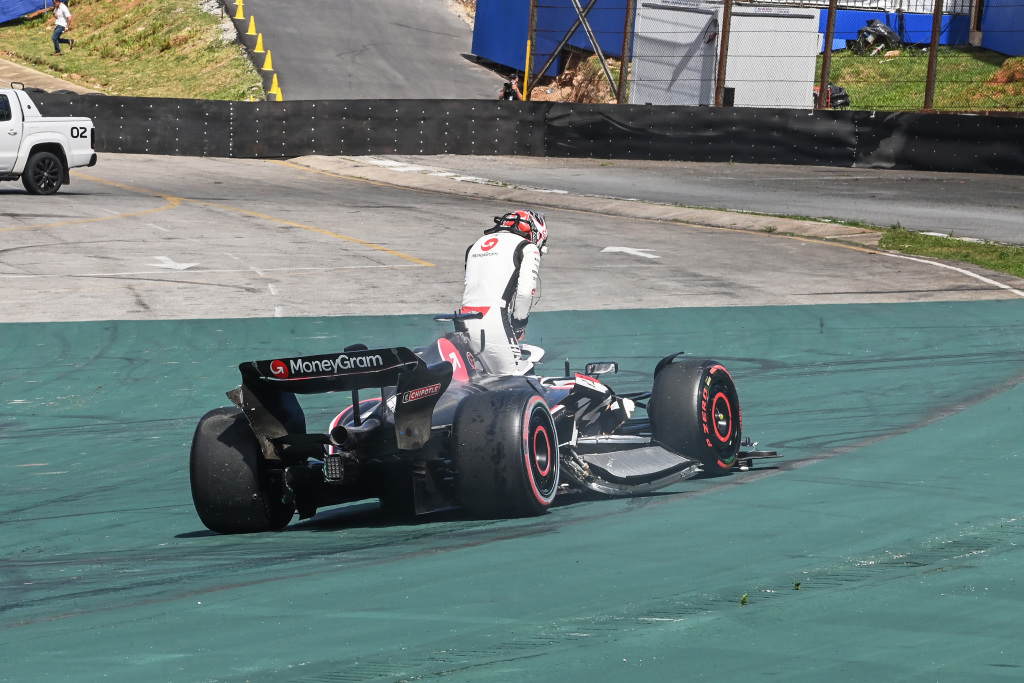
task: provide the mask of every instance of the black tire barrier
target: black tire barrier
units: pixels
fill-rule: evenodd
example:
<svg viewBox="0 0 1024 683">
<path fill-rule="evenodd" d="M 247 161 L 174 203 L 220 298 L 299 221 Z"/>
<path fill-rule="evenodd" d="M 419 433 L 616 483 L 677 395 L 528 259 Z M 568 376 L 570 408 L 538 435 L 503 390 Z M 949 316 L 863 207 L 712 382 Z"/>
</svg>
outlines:
<svg viewBox="0 0 1024 683">
<path fill-rule="evenodd" d="M 97 127 L 97 152 L 250 158 L 285 158 L 308 155 L 444 154 L 619 158 L 708 162 L 764 163 L 917 170 L 1024 174 L 1024 117 L 849 111 L 829 111 L 629 105 L 595 105 L 537 102 L 470 100 L 348 100 L 243 102 L 37 94 L 33 96 L 44 116 L 91 116 Z"/>
</svg>

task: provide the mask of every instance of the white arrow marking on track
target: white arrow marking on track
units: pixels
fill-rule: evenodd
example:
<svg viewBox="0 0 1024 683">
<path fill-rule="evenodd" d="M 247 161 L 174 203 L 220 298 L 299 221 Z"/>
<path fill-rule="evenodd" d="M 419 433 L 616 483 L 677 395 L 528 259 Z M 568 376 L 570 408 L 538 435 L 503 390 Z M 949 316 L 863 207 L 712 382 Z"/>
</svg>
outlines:
<svg viewBox="0 0 1024 683">
<path fill-rule="evenodd" d="M 155 258 L 161 263 L 149 264 L 150 266 L 166 268 L 178 270 L 185 270 L 194 266 L 198 265 L 198 263 L 178 263 L 165 256 L 156 256 Z"/>
<path fill-rule="evenodd" d="M 625 247 L 610 247 L 603 248 L 602 253 L 609 252 L 620 252 L 636 256 L 654 259 L 661 258 L 658 255 L 646 253 L 644 253 L 652 250 L 648 249 L 641 249 Z"/>
</svg>

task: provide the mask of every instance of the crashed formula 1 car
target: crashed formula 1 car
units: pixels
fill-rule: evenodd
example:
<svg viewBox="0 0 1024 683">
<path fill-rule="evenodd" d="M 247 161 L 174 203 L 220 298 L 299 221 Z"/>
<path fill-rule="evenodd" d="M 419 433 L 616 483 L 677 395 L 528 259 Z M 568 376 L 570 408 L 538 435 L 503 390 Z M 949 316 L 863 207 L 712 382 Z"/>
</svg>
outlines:
<svg viewBox="0 0 1024 683">
<path fill-rule="evenodd" d="M 543 514 L 559 492 L 584 491 L 615 497 L 654 491 L 703 472 L 717 475 L 758 458 L 778 456 L 773 452 L 740 449 L 755 445 L 741 438 L 741 414 L 735 384 L 718 361 L 667 356 L 656 365 L 651 391 L 618 394 L 596 377 L 618 371 L 616 362 L 590 363 L 582 373 L 568 371 L 561 377 L 491 375 L 470 350 L 463 321 L 480 313 L 457 313 L 436 318 L 454 322 L 456 330 L 422 349 L 349 347 L 339 354 L 254 361 L 240 364 L 241 386 L 227 393 L 235 407 L 213 409 L 202 417 L 195 431 L 190 458 L 191 489 L 196 510 L 208 529 L 226 534 L 283 529 L 297 512 L 306 519 L 321 507 L 377 497 L 383 508 L 409 515 L 460 507 L 476 517 L 513 517 Z M 309 432 L 296 394 L 350 391 L 351 401 L 324 432 Z M 523 346 L 533 364 L 544 355 L 540 348 Z M 647 418 L 633 417 L 636 407 L 646 408 Z M 380 395 L 365 399 L 367 389 Z"/>
</svg>

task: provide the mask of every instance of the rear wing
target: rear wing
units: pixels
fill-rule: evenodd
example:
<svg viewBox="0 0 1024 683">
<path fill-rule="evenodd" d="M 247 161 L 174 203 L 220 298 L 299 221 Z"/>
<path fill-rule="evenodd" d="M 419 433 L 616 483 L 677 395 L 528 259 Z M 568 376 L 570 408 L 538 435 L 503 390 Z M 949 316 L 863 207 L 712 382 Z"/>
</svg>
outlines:
<svg viewBox="0 0 1024 683">
<path fill-rule="evenodd" d="M 396 386 L 397 399 L 394 412 L 397 445 L 400 450 L 420 449 L 429 440 L 433 408 L 452 380 L 452 364 L 444 362 L 429 366 L 407 347 L 381 349 L 362 349 L 333 354 L 245 362 L 238 366 L 242 377 L 242 385 L 227 393 L 228 398 L 245 413 L 267 459 L 281 460 L 282 444 L 303 441 L 293 437 L 306 434 L 305 418 L 295 394 L 352 391 L 354 403 L 358 404 L 356 393 L 362 389 Z M 330 443 L 326 437 L 304 440 L 309 442 Z"/>
<path fill-rule="evenodd" d="M 239 365 L 244 384 L 262 385 L 275 390 L 301 394 L 324 393 L 338 391 L 345 391 L 396 385 L 401 374 L 410 370 L 422 361 L 409 348 L 399 348 L 350 351 L 333 354 L 247 362 Z"/>
</svg>

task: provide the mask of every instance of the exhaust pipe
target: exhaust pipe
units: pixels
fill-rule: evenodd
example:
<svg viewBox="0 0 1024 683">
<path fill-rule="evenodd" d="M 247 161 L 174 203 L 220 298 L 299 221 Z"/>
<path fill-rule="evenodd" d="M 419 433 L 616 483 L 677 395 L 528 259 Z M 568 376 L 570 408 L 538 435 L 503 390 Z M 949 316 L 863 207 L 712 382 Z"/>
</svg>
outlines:
<svg viewBox="0 0 1024 683">
<path fill-rule="evenodd" d="M 353 450 L 382 425 L 377 418 L 368 418 L 359 425 L 351 425 L 347 426 L 339 425 L 332 429 L 330 433 L 331 443 L 343 450 Z"/>
</svg>

